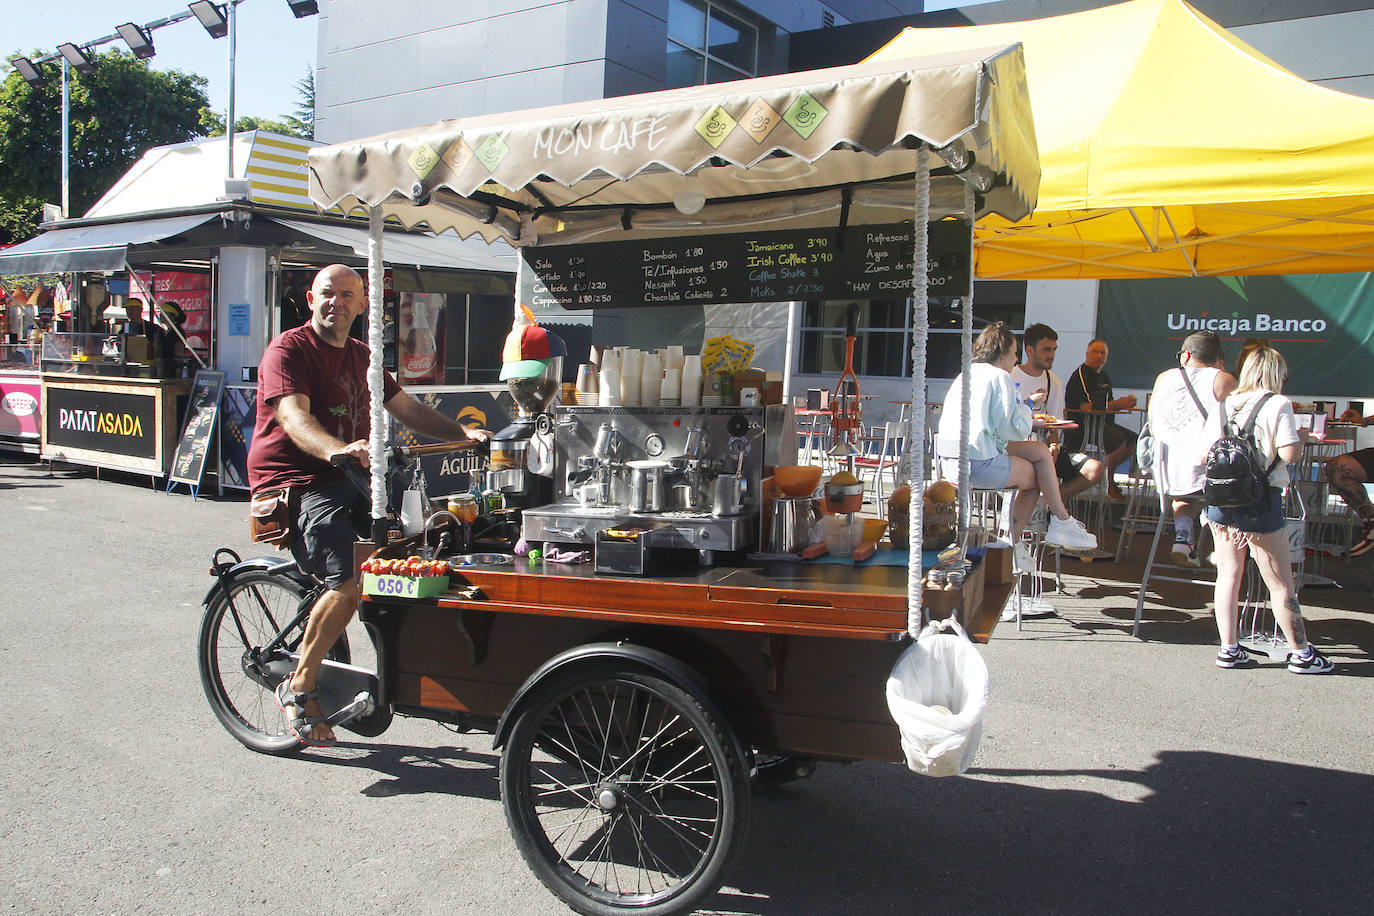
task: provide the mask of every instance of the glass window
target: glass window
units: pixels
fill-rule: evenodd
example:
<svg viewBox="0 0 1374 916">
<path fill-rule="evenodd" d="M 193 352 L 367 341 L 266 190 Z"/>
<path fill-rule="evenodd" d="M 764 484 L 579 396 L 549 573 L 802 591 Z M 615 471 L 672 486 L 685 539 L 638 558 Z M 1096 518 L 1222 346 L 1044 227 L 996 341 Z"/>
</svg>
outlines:
<svg viewBox="0 0 1374 916">
<path fill-rule="evenodd" d="M 707 50 L 714 57 L 746 73 L 753 73 L 755 69 L 756 30 L 734 17 L 726 14 L 718 9 L 712 9 L 707 38 Z"/>
<path fill-rule="evenodd" d="M 703 68 L 706 60 L 695 52 L 676 44 L 670 40 L 667 44 L 667 59 L 665 88 L 679 88 L 689 86 L 701 85 L 705 83 Z"/>
<path fill-rule="evenodd" d="M 905 299 L 859 300 L 860 310 L 854 360 L 856 374 L 861 376 L 910 378 L 911 374 L 910 348 L 911 302 Z M 843 371 L 845 354 L 844 317 L 849 301 L 809 301 L 803 305 L 799 347 L 799 372 L 806 374 L 837 375 Z M 958 374 L 960 362 L 961 301 L 957 299 L 929 299 L 929 331 L 927 339 L 927 378 L 951 379 Z M 974 334 L 990 323 L 1002 320 L 1018 331 L 1024 326 L 1026 283 L 1019 281 L 985 281 L 975 284 Z"/>
<path fill-rule="evenodd" d="M 715 0 L 669 0 L 667 27 L 667 64 L 665 82 L 668 88 L 728 81 L 756 75 L 757 65 L 758 27 L 725 10 Z"/>
<path fill-rule="evenodd" d="M 705 45 L 707 16 L 704 3 L 693 0 L 670 0 L 668 10 L 668 36 L 687 46 L 698 49 L 703 49 Z"/>
</svg>

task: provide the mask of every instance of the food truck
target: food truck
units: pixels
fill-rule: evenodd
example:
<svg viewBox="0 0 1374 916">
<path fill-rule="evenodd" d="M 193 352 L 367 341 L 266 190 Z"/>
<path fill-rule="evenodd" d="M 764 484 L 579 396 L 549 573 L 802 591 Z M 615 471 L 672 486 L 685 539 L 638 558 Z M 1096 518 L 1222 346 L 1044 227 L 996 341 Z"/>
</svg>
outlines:
<svg viewBox="0 0 1374 916">
<path fill-rule="evenodd" d="M 306 194 L 306 155 L 314 142 L 256 130 L 235 135 L 235 177 L 226 180 L 224 137 L 149 149 L 83 216 L 45 224 L 41 235 L 0 252 L 0 282 L 11 291 L 25 287 L 7 277 L 63 276 L 67 315 L 58 328 L 49 306 L 38 362 L 5 359 L 0 380 L 9 403 L 22 412 L 36 396 L 33 413 L 0 415 L 0 447 L 22 447 L 47 459 L 166 476 L 195 371 L 208 368 L 226 373 L 217 465 L 221 486 L 246 489 L 245 460 L 252 429 L 256 366 L 272 336 L 305 320 L 304 293 L 318 268 L 337 261 L 359 267 L 366 262 L 367 228 L 339 211 L 318 213 Z M 456 392 L 490 399 L 481 383 L 497 381 L 467 360 L 469 337 L 483 336 L 485 315 L 508 313 L 516 261 L 510 249 L 392 229 L 385 233 L 395 256 L 382 282 L 389 333 L 383 356 L 410 390 Z M 142 304 L 141 319 L 157 328 L 130 334 L 124 307 L 134 299 Z M 152 307 L 176 302 L 180 323 L 163 320 Z M 409 356 L 412 345 L 427 349 L 424 368 Z"/>
<path fill-rule="evenodd" d="M 501 752 L 501 796 L 515 843 L 540 880 L 577 912 L 686 912 L 719 887 L 744 835 L 751 781 L 806 775 L 818 760 L 904 760 L 904 739 L 888 710 L 883 682 L 926 618 L 954 613 L 974 637 L 985 641 L 1011 588 L 1006 568 L 975 559 L 961 536 L 947 557 L 963 584 L 935 591 L 924 578 L 925 507 L 913 499 L 906 537 L 868 556 L 818 557 L 785 529 L 818 501 L 833 514 L 852 514 L 863 498 L 848 481 L 801 473 L 781 491 L 780 467 L 798 473 L 792 404 L 750 404 L 716 389 L 714 402 L 669 402 L 564 399 L 550 371 L 560 348 L 518 319 L 506 346 L 519 419 L 491 443 L 492 482 L 479 510 L 455 498 L 453 519 L 437 511 L 419 534 L 359 549 L 365 595 L 359 615 L 377 645 L 378 672 L 352 669 L 342 646 L 320 675 L 321 691 L 343 694 L 330 719 L 363 735 L 378 735 L 398 712 L 492 733 Z M 765 300 L 881 286 L 917 299 L 912 402 L 924 403 L 925 300 L 932 284 L 968 302 L 972 222 L 992 211 L 1015 221 L 1034 208 L 1039 171 L 1020 46 L 779 76 L 454 121 L 312 150 L 310 194 L 319 206 L 366 210 L 374 240 L 368 268 L 374 282 L 384 268 L 383 221 L 511 243 L 521 251 L 520 296 L 550 298 L 573 310 L 606 306 L 671 308 L 678 302 Z M 219 564 L 201 636 L 202 679 L 217 717 L 248 747 L 280 754 L 297 748 L 270 695 L 295 666 L 289 647 L 314 598 L 303 581 L 277 606 L 264 597 L 291 574 L 267 559 Z M 514 527 L 514 550 L 472 550 L 477 529 L 497 518 Z M 908 433 L 914 492 L 922 492 L 923 411 L 914 411 Z M 837 384 L 837 429 L 852 425 L 856 392 Z M 382 475 L 388 453 L 374 428 L 372 472 Z M 386 517 L 386 486 L 372 486 L 374 521 Z M 542 436 L 552 461 L 530 461 Z M 370 306 L 375 329 L 381 302 L 373 281 Z"/>
</svg>

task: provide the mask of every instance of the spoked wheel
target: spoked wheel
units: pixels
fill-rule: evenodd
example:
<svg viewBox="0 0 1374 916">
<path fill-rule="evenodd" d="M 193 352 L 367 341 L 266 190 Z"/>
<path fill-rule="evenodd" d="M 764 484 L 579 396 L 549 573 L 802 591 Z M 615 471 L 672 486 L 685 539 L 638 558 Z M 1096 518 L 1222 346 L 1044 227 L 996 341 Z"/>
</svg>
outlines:
<svg viewBox="0 0 1374 916">
<path fill-rule="evenodd" d="M 746 830 L 749 796 L 743 763 L 723 729 L 696 696 L 657 676 L 608 664 L 556 676 L 537 691 L 514 724 L 501 760 L 501 789 L 503 805 L 511 832 L 527 863 L 544 884 L 577 912 L 594 916 L 625 913 L 667 914 L 687 911 L 718 889 Z"/>
<path fill-rule="evenodd" d="M 274 686 L 294 668 L 294 662 L 283 650 L 268 658 L 260 649 L 272 640 L 279 628 L 293 620 L 306 593 L 299 583 L 285 577 L 253 571 L 237 577 L 229 588 L 238 622 L 221 592 L 208 603 L 199 638 L 199 664 L 203 689 L 217 717 L 233 736 L 253 750 L 277 755 L 298 750 L 302 746 L 290 732 L 273 694 Z M 349 652 L 345 635 L 329 651 L 328 658 L 348 662 Z M 298 642 L 299 629 L 290 642 Z"/>
</svg>

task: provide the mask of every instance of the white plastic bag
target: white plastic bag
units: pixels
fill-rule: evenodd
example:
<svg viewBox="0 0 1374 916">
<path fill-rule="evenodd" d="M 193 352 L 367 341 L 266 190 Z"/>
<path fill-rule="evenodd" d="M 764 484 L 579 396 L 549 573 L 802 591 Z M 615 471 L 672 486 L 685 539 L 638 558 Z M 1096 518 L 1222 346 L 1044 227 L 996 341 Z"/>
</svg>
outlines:
<svg viewBox="0 0 1374 916">
<path fill-rule="evenodd" d="M 890 712 L 901 731 L 901 743 L 909 768 L 916 773 L 937 777 L 962 774 L 971 764 L 982 734 L 982 721 L 989 693 L 989 673 L 984 659 L 953 617 L 944 621 L 931 621 L 921 631 L 916 642 L 899 657 L 888 679 L 886 693 Z M 954 633 L 941 633 L 942 629 L 953 629 Z"/>
</svg>

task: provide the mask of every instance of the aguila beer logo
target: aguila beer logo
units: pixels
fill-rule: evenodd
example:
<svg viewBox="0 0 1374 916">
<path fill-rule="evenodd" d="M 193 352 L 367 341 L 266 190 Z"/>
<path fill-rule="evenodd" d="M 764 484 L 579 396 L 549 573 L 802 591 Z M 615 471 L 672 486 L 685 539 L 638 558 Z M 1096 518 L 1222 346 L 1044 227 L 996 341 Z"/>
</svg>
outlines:
<svg viewBox="0 0 1374 916">
<path fill-rule="evenodd" d="M 0 404 L 5 412 L 16 417 L 25 417 L 35 415 L 38 410 L 38 400 L 26 392 L 11 392 L 6 394 Z"/>
</svg>

